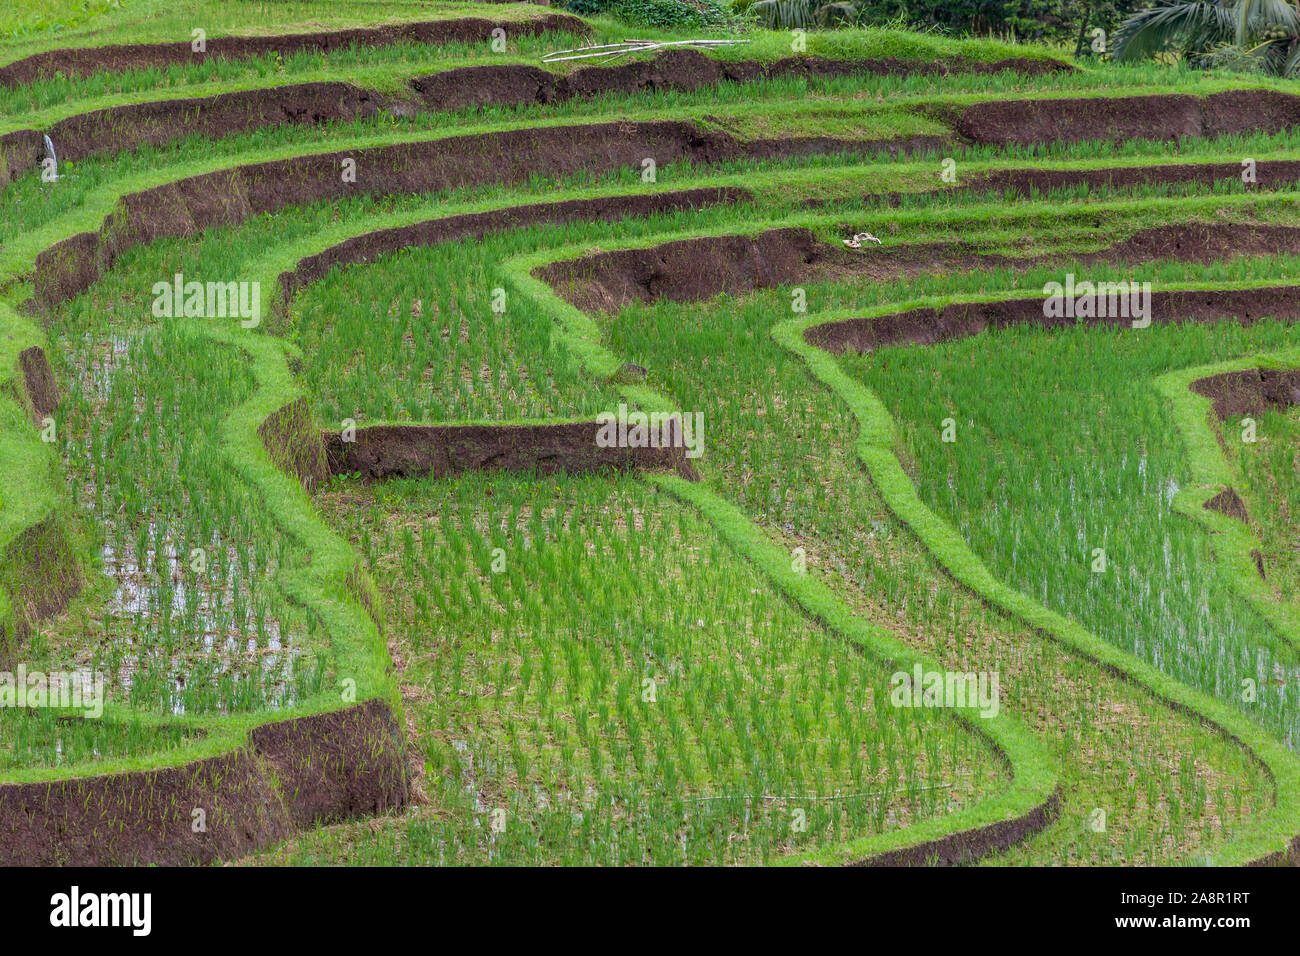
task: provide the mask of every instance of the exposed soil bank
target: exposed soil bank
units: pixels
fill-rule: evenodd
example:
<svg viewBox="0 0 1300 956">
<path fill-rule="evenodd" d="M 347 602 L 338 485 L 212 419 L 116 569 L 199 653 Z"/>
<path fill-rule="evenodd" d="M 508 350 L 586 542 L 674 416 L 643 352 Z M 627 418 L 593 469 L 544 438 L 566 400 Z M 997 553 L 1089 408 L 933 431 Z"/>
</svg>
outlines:
<svg viewBox="0 0 1300 956">
<path fill-rule="evenodd" d="M 1248 514 L 1245 504 L 1233 488 L 1228 487 L 1203 503 L 1204 509 L 1216 512 L 1243 522 L 1248 522 Z"/>
<path fill-rule="evenodd" d="M 265 725 L 250 732 L 248 745 L 239 750 L 177 767 L 34 784 L 0 785 L 0 866 L 189 865 L 236 857 L 284 839 L 300 829 L 380 813 L 402 806 L 408 801 L 408 783 L 401 734 L 386 702 L 374 700 L 344 710 Z M 205 832 L 195 832 L 196 810 L 202 810 Z"/>
<path fill-rule="evenodd" d="M 1203 509 L 1227 516 L 1243 523 L 1249 523 L 1248 511 L 1244 502 L 1232 487 L 1227 487 L 1203 503 Z M 1258 549 L 1252 549 L 1249 554 L 1261 579 L 1266 579 L 1266 572 L 1262 552 Z"/>
<path fill-rule="evenodd" d="M 48 307 L 72 298 L 90 288 L 110 266 L 116 254 L 108 245 L 101 246 L 101 234 L 97 232 L 83 232 L 71 236 L 52 245 L 37 256 L 34 266 L 34 301 Z"/>
<path fill-rule="evenodd" d="M 594 422 L 513 425 L 377 425 L 356 428 L 354 441 L 344 442 L 340 432 L 327 432 L 324 436 L 330 474 L 360 474 L 367 480 L 431 475 L 436 478 L 471 470 L 533 471 L 544 474 L 638 469 L 674 471 L 692 481 L 699 477 L 682 444 L 680 423 L 669 427 L 677 447 L 601 447 L 597 440 L 601 426 Z"/>
<path fill-rule="evenodd" d="M 1190 384 L 1193 391 L 1212 400 L 1215 413 L 1223 421 L 1261 414 L 1270 409 L 1284 410 L 1300 403 L 1300 370 L 1248 369 L 1242 371 L 1225 373 L 1196 380 Z M 1292 311 L 1300 311 L 1300 306 L 1293 306 Z"/>
<path fill-rule="evenodd" d="M 423 247 L 466 238 L 481 238 L 489 234 L 532 225 L 598 221 L 609 222 L 667 212 L 751 201 L 754 197 L 748 190 L 729 187 L 699 189 L 653 194 L 633 194 L 525 205 L 479 213 L 450 216 L 352 237 L 315 255 L 299 260 L 294 269 L 280 274 L 281 302 L 286 303 L 300 290 L 321 279 L 337 266 L 369 262 L 383 255 L 408 247 Z"/>
<path fill-rule="evenodd" d="M 1171 164 L 1070 169 L 1007 168 L 972 175 L 963 185 L 913 193 L 868 193 L 862 198 L 879 200 L 889 207 L 897 207 L 907 198 L 935 194 L 978 195 L 989 193 L 1014 193 L 1024 196 L 1085 185 L 1091 188 L 1121 189 L 1145 186 L 1189 184 L 1209 186 L 1226 181 L 1241 181 L 1243 167 L 1238 163 L 1169 163 Z M 1247 184 L 1250 189 L 1279 190 L 1300 183 L 1300 161 L 1286 160 L 1257 161 L 1255 168 L 1255 182 Z M 827 200 L 815 198 L 805 202 L 806 208 L 814 209 L 826 206 Z"/>
<path fill-rule="evenodd" d="M 49 134 L 59 160 L 78 161 L 92 155 L 133 149 L 141 145 L 158 145 L 192 134 L 215 139 L 251 130 L 286 125 L 322 125 L 374 116 L 387 109 L 387 101 L 377 93 L 340 82 L 316 82 L 283 87 L 235 92 L 210 97 L 161 100 L 102 109 L 62 119 L 46 131 L 22 130 L 0 136 L 0 147 L 7 173 L 0 169 L 0 184 L 37 166 L 46 155 L 43 133 Z"/>
<path fill-rule="evenodd" d="M 273 462 L 279 469 L 296 478 L 309 492 L 328 478 L 329 473 L 324 444 L 319 429 L 315 426 L 308 401 L 304 396 L 279 409 L 266 418 L 258 428 L 259 435 Z"/>
<path fill-rule="evenodd" d="M 736 295 L 800 280 L 836 267 L 851 268 L 855 257 L 818 240 L 810 230 L 798 228 L 768 230 L 756 236 L 720 236 L 675 241 L 648 248 L 616 250 L 558 262 L 536 270 L 536 275 L 551 284 L 561 296 L 585 311 L 615 312 L 633 302 L 706 300 L 720 294 Z"/>
<path fill-rule="evenodd" d="M 863 861 L 865 866 L 922 866 L 927 865 L 954 866 L 977 860 L 1020 843 L 1042 830 L 1055 821 L 1059 814 L 1059 793 L 1054 792 L 1046 801 L 1035 807 L 1024 816 L 945 836 L 938 839 L 878 855 Z"/>
<path fill-rule="evenodd" d="M 1300 835 L 1291 840 L 1287 848 L 1254 861 L 1247 865 L 1254 867 L 1273 866 L 1293 866 L 1300 865 Z"/>
<path fill-rule="evenodd" d="M 25 529 L 0 551 L 0 586 L 12 604 L 9 620 L 0 617 L 0 669 L 7 669 L 37 622 L 62 612 L 81 590 L 83 579 L 62 515 L 56 513 Z"/>
<path fill-rule="evenodd" d="M 525 64 L 511 64 L 462 67 L 414 78 L 409 85 L 433 108 L 448 110 L 495 105 L 541 105 L 610 94 L 627 95 L 647 91 L 694 91 L 723 84 L 792 77 L 831 78 L 871 75 L 917 75 L 990 74 L 1008 70 L 1031 76 L 1073 70 L 1062 61 L 1013 58 L 988 63 L 961 59 L 925 61 L 890 58 L 847 60 L 829 59 L 817 56 L 792 56 L 773 61 L 722 61 L 693 50 L 663 51 L 650 60 L 619 65 L 578 68 L 565 76 Z"/>
<path fill-rule="evenodd" d="M 62 612 L 81 590 L 84 581 L 62 515 L 57 512 L 23 530 L 0 551 L 0 590 L 8 599 L 9 613 L 0 617 L 0 666 L 8 666 L 38 621 Z M 40 346 L 32 346 L 19 353 L 16 363 L 17 381 L 13 390 L 20 405 L 26 409 L 39 427 L 45 417 L 54 413 L 59 403 L 59 393 L 45 352 Z"/>
<path fill-rule="evenodd" d="M 923 308 L 872 318 L 857 318 L 815 325 L 804 332 L 806 341 L 833 353 L 849 351 L 871 352 L 879 348 L 910 343 L 930 345 L 975 335 L 987 330 L 1029 325 L 1049 329 L 1060 329 L 1085 324 L 1124 328 L 1131 327 L 1133 319 L 1115 316 L 1101 318 L 1045 317 L 1043 296 L 1031 298 L 954 304 L 941 308 Z M 1300 319 L 1300 299 L 1295 286 L 1277 286 L 1239 290 L 1208 290 L 1153 292 L 1151 296 L 1151 324 L 1212 323 L 1236 319 L 1246 326 L 1262 318 Z"/>
<path fill-rule="evenodd" d="M 1086 185 L 1093 187 L 1125 188 L 1161 184 L 1193 184 L 1209 186 L 1225 180 L 1241 181 L 1243 167 L 1238 163 L 1176 163 L 1169 164 L 1074 170 L 1015 169 L 999 170 L 981 174 L 955 191 L 974 192 L 1005 190 L 1027 195 L 1035 191 L 1045 193 L 1051 190 Z M 1300 160 L 1258 161 L 1255 168 L 1256 188 L 1277 188 L 1300 181 Z"/>
<path fill-rule="evenodd" d="M 744 142 L 718 131 L 704 131 L 688 121 L 582 124 L 521 129 L 313 155 L 241 166 L 193 177 L 124 196 L 98 233 L 82 233 L 56 244 L 36 258 L 35 300 L 46 308 L 87 289 L 124 249 L 167 237 L 190 236 L 214 226 L 234 226 L 259 213 L 277 211 L 287 206 L 359 195 L 391 195 L 449 190 L 478 184 L 523 182 L 534 176 L 562 176 L 585 171 L 598 173 L 639 166 L 649 156 L 660 166 L 680 160 L 708 164 L 798 150 L 800 144 Z M 834 149 L 909 148 L 911 141 L 890 144 L 868 141 L 858 144 L 831 142 Z M 356 182 L 343 182 L 343 160 L 354 160 Z"/>
<path fill-rule="evenodd" d="M 59 403 L 59 393 L 45 351 L 40 346 L 32 346 L 22 351 L 18 358 L 18 370 L 22 378 L 23 389 L 35 421 L 39 424 L 44 417 L 53 414 Z"/>
<path fill-rule="evenodd" d="M 1147 228 L 1139 231 L 1098 252 L 1077 256 L 1079 263 L 1090 265 L 1101 263 L 1143 263 L 1166 259 L 1175 259 L 1182 262 L 1213 263 L 1245 256 L 1265 256 L 1285 254 L 1300 254 L 1300 227 L 1270 225 L 1251 223 L 1188 223 Z M 1040 257 L 1037 262 L 1047 262 L 1049 257 Z"/>
<path fill-rule="evenodd" d="M 854 276 L 886 281 L 920 273 L 998 267 L 1023 269 L 1060 260 L 1061 256 L 1013 257 L 979 253 L 963 243 L 931 243 L 869 246 L 857 253 L 819 241 L 809 229 L 772 229 L 755 236 L 719 236 L 675 241 L 648 248 L 610 251 L 558 262 L 539 269 L 535 274 L 554 286 L 558 294 L 583 310 L 613 313 L 633 302 L 706 300 L 720 293 L 736 295 L 790 283 L 814 281 L 840 276 Z M 1300 228 L 1238 223 L 1192 224 L 1145 228 L 1101 251 L 1070 257 L 1081 264 L 1140 263 L 1166 258 L 1192 262 L 1215 262 L 1240 256 L 1300 253 Z"/>
<path fill-rule="evenodd" d="M 497 26 L 516 36 L 558 32 L 587 36 L 591 29 L 580 19 L 571 15 L 549 14 L 539 17 L 515 21 L 499 21 L 480 18 L 465 18 L 349 29 L 337 31 L 248 37 L 208 37 L 204 54 L 193 52 L 189 37 L 182 42 L 163 44 L 132 44 L 55 50 L 31 55 L 0 68 L 0 86 L 16 87 L 61 73 L 69 77 L 80 77 L 103 71 L 115 72 L 197 64 L 213 58 L 230 60 L 257 57 L 277 52 L 286 57 L 301 52 L 326 53 L 354 46 L 385 46 L 404 41 L 427 45 L 486 42 Z"/>
<path fill-rule="evenodd" d="M 1270 408 L 1284 410 L 1300 404 L 1300 370 L 1257 369 L 1225 373 L 1196 380 L 1190 384 L 1193 391 L 1212 400 L 1214 412 L 1221 421 L 1236 421 L 1245 416 L 1261 415 Z M 1246 505 L 1232 488 L 1227 488 L 1204 503 L 1204 507 L 1244 522 L 1249 520 Z M 1263 553 L 1258 549 L 1253 549 L 1250 555 L 1261 578 L 1267 578 Z"/>
<path fill-rule="evenodd" d="M 403 733 L 387 703 L 377 699 L 345 710 L 264 725 L 249 733 L 250 748 L 270 767 L 285 799 L 291 825 L 299 829 L 382 813 L 406 805 L 409 795 Z"/>
<path fill-rule="evenodd" d="M 965 107 L 955 121 L 957 133 L 976 143 L 1001 146 L 1027 146 L 1054 142 L 1121 141 L 1136 139 L 1173 141 L 1183 138 L 1205 138 L 1238 133 L 1278 133 L 1300 123 L 1300 96 L 1269 90 L 1234 90 L 1201 97 L 1187 94 L 1161 94 L 1144 96 L 1041 99 L 990 100 Z"/>
</svg>

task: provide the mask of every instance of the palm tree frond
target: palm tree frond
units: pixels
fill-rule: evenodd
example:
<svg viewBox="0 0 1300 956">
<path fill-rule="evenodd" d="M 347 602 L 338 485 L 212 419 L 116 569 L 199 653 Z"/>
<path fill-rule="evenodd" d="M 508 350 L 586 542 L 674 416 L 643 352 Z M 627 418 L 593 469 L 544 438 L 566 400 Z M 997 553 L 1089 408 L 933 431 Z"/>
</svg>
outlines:
<svg viewBox="0 0 1300 956">
<path fill-rule="evenodd" d="M 1132 14 L 1117 30 L 1112 56 L 1117 61 L 1133 61 L 1175 49 L 1189 59 L 1218 63 L 1257 55 L 1246 49 L 1255 40 L 1267 41 L 1281 39 L 1271 34 L 1278 30 L 1286 38 L 1300 32 L 1300 14 L 1293 0 L 1158 0 L 1157 4 Z M 1276 58 L 1276 49 L 1259 50 L 1258 56 L 1272 65 Z M 1239 49 L 1236 55 L 1222 48 L 1227 43 Z"/>
<path fill-rule="evenodd" d="M 1177 46 L 1187 48 L 1208 48 L 1215 43 L 1230 40 L 1236 33 L 1236 11 L 1217 0 L 1164 0 L 1160 4 L 1138 11 L 1122 23 L 1116 34 L 1112 57 L 1119 62 L 1140 60 Z"/>
<path fill-rule="evenodd" d="M 759 0 L 749 8 L 755 12 L 767 27 L 783 29 L 814 27 L 816 20 L 816 11 L 815 0 Z"/>
</svg>

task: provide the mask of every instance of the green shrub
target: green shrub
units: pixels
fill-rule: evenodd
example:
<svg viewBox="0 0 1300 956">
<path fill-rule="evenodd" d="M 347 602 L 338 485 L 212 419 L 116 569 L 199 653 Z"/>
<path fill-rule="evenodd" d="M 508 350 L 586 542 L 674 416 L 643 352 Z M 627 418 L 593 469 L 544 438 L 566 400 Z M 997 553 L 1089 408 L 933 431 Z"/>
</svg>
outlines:
<svg viewBox="0 0 1300 956">
<path fill-rule="evenodd" d="M 580 15 L 608 14 L 630 23 L 644 26 L 696 28 L 720 25 L 730 20 L 730 13 L 716 0 L 566 0 L 565 8 Z"/>
<path fill-rule="evenodd" d="M 568 0 L 564 5 L 566 10 L 582 16 L 589 16 L 603 13 L 610 4 L 605 0 Z"/>
</svg>

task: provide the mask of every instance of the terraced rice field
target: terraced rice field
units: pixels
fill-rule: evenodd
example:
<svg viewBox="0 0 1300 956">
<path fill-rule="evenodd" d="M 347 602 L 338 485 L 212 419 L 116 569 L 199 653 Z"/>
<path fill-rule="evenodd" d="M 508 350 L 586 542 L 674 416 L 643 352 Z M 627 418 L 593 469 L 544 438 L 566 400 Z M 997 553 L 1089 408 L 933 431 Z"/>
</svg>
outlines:
<svg viewBox="0 0 1300 956">
<path fill-rule="evenodd" d="M 889 30 L 638 29 L 656 41 L 740 36 L 734 46 L 674 46 L 608 60 L 541 61 L 548 52 L 626 39 L 626 24 L 525 4 L 139 3 L 0 43 L 0 853 L 6 865 L 243 863 L 249 865 L 1231 865 L 1293 863 L 1300 840 L 1300 277 L 1300 89 L 1291 81 L 1153 63 L 1074 62 L 1060 50 Z"/>
</svg>

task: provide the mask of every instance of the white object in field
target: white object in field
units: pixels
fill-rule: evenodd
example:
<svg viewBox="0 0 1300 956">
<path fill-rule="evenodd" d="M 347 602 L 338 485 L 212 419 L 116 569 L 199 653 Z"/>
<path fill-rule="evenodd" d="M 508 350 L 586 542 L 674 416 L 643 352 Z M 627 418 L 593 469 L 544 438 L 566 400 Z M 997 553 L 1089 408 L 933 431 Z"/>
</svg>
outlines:
<svg viewBox="0 0 1300 956">
<path fill-rule="evenodd" d="M 596 45 L 551 52 L 543 55 L 542 62 L 548 63 L 591 58 L 612 59 L 633 53 L 646 52 L 671 47 L 709 48 L 750 42 L 746 39 L 698 39 L 670 41 L 629 40 L 619 43 Z"/>
<path fill-rule="evenodd" d="M 843 243 L 850 248 L 856 249 L 861 247 L 863 243 L 869 241 L 877 244 L 881 244 L 882 240 L 867 232 L 856 233 L 851 239 L 843 239 Z"/>
<path fill-rule="evenodd" d="M 47 158 L 53 161 L 54 171 L 53 179 L 61 178 L 57 174 L 58 164 L 57 158 L 52 141 L 48 134 L 44 134 L 43 138 L 47 153 Z"/>
</svg>

